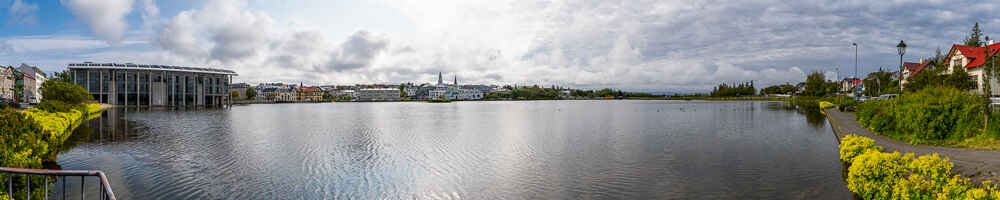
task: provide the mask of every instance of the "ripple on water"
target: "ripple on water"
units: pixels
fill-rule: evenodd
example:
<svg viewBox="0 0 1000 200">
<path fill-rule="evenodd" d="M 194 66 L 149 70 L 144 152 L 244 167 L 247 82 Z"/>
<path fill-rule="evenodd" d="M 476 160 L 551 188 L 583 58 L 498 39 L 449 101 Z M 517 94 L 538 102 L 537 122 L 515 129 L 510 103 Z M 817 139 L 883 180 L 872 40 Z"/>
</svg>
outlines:
<svg viewBox="0 0 1000 200">
<path fill-rule="evenodd" d="M 811 137 L 823 136 L 829 131 L 809 127 L 803 116 L 793 111 L 777 109 L 756 109 L 765 105 L 755 102 L 594 101 L 466 102 L 447 104 L 389 103 L 353 103 L 250 105 L 217 110 L 173 111 L 142 111 L 123 115 L 133 124 L 113 128 L 139 127 L 126 137 L 81 144 L 60 154 L 58 164 L 67 169 L 98 169 L 114 172 L 115 187 L 124 187 L 125 199 L 490 199 L 660 199 L 723 198 L 778 199 L 791 197 L 850 198 L 850 192 L 843 189 L 834 145 Z M 110 167 L 95 157 L 106 157 L 119 162 Z M 774 121 L 788 122 L 775 127 Z"/>
</svg>

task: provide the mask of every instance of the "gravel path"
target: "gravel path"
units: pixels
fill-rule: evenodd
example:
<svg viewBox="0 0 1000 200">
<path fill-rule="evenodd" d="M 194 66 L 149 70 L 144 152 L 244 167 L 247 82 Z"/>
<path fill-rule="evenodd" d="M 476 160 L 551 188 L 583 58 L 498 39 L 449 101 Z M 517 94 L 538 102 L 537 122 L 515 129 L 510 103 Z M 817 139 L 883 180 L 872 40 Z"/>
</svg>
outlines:
<svg viewBox="0 0 1000 200">
<path fill-rule="evenodd" d="M 933 146 L 921 145 L 914 145 L 873 134 L 872 131 L 862 127 L 856 120 L 854 113 L 841 112 L 834 109 L 827 109 L 825 111 L 829 120 L 838 139 L 844 134 L 854 134 L 871 138 L 875 140 L 876 144 L 882 146 L 886 152 L 890 152 L 897 151 L 903 153 L 913 153 L 919 155 L 938 153 L 941 156 L 949 158 L 955 164 L 953 171 L 964 175 L 972 179 L 974 184 L 989 180 L 995 183 L 1000 182 L 1000 151 L 994 150 L 981 150 Z"/>
</svg>

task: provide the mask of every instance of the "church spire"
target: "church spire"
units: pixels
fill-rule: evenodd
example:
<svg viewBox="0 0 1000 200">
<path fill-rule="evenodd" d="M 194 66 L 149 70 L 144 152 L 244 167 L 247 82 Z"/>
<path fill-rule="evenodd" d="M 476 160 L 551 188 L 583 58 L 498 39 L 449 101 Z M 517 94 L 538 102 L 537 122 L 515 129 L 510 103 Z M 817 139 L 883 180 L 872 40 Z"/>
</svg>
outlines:
<svg viewBox="0 0 1000 200">
<path fill-rule="evenodd" d="M 442 74 L 440 71 L 439 74 L 438 85 L 442 85 L 443 83 L 443 79 Z"/>
<path fill-rule="evenodd" d="M 455 75 L 454 78 L 454 86 L 456 86 L 457 88 L 458 84 L 457 79 L 457 75 Z"/>
</svg>

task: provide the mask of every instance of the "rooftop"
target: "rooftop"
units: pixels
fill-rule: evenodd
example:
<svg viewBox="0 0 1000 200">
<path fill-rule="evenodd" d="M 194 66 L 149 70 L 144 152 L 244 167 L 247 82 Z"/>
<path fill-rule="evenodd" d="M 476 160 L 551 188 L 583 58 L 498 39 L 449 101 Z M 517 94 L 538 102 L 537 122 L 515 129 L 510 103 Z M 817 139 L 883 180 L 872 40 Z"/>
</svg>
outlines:
<svg viewBox="0 0 1000 200">
<path fill-rule="evenodd" d="M 174 66 L 162 65 L 132 64 L 134 63 L 99 63 L 85 62 L 83 63 L 70 63 L 68 68 L 73 69 L 133 69 L 152 70 L 173 71 L 188 72 L 207 73 L 231 75 L 238 75 L 235 71 L 223 69 L 207 68 Z"/>
</svg>

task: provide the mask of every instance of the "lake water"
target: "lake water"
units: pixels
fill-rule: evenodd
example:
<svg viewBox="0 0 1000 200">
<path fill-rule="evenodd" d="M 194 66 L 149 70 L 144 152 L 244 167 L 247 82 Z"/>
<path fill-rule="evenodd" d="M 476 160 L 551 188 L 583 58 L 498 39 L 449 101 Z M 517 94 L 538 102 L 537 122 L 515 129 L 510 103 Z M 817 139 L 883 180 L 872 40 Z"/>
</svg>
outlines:
<svg viewBox="0 0 1000 200">
<path fill-rule="evenodd" d="M 807 115 L 789 108 L 784 102 L 616 101 L 524 101 L 520 102 L 459 102 L 436 104 L 413 102 L 379 103 L 264 104 L 217 109 L 171 110 L 112 110 L 78 128 L 70 148 L 60 153 L 55 168 L 102 170 L 108 174 L 114 190 L 120 199 L 850 199 L 852 195 L 841 178 L 842 169 L 835 136 L 822 116 Z M 79 193 L 79 180 L 74 178 L 68 184 L 71 194 Z M 97 189 L 96 180 L 85 185 L 90 199 Z"/>
</svg>

